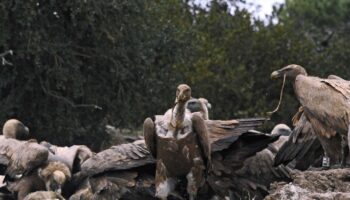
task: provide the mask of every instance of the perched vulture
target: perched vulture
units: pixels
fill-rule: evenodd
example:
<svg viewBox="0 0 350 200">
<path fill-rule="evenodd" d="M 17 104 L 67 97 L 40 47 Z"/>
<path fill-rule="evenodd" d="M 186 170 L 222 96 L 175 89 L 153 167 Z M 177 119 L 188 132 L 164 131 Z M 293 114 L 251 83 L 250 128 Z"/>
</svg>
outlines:
<svg viewBox="0 0 350 200">
<path fill-rule="evenodd" d="M 42 165 L 47 161 L 48 155 L 48 150 L 44 147 L 40 145 L 34 140 L 24 141 L 20 141 L 15 139 L 2 137 L 1 135 L 0 140 L 0 160 L 2 165 L 6 166 L 5 177 L 4 181 L 7 189 L 17 196 L 17 199 L 23 199 L 28 193 L 36 191 L 45 189 L 45 184 L 36 173 L 36 169 Z"/>
<path fill-rule="evenodd" d="M 26 140 L 29 134 L 29 128 L 24 125 L 23 123 L 16 119 L 11 119 L 6 121 L 3 127 L 3 129 L 2 131 L 5 138 L 11 138 L 21 140 Z"/>
<path fill-rule="evenodd" d="M 321 144 L 325 152 L 325 157 L 329 157 L 332 158 L 333 154 L 332 150 L 336 149 L 333 142 L 329 142 L 331 137 L 336 137 L 337 133 L 339 133 L 341 138 L 341 142 L 335 145 L 341 146 L 342 150 L 340 163 L 345 164 L 346 156 L 348 152 L 348 143 L 347 139 L 348 135 L 350 120 L 350 82 L 339 78 L 324 79 L 316 77 L 307 76 L 306 70 L 302 67 L 298 65 L 293 64 L 285 67 L 272 73 L 270 78 L 276 78 L 285 77 L 292 81 L 296 96 L 303 108 L 303 113 L 308 121 L 310 122 L 313 129 L 318 138 L 321 136 L 327 139 Z M 339 160 L 331 160 L 331 164 L 338 164 Z"/>
<path fill-rule="evenodd" d="M 198 190 L 206 183 L 205 174 L 208 176 L 208 183 L 213 190 L 221 196 L 228 196 L 229 188 L 225 186 L 230 184 L 230 179 L 223 179 L 223 175 L 232 175 L 233 172 L 243 167 L 243 163 L 245 159 L 266 148 L 268 144 L 277 140 L 279 136 L 270 136 L 255 132 L 247 131 L 260 125 L 266 119 L 253 119 L 231 120 L 224 121 L 220 120 L 205 120 L 200 113 L 191 113 L 186 109 L 187 103 L 191 98 L 191 88 L 187 85 L 183 84 L 178 86 L 176 94 L 175 105 L 173 109 L 169 109 L 163 116 L 157 114 L 154 120 L 147 118 L 144 123 L 144 136 L 147 147 L 150 151 L 157 161 L 155 182 L 156 186 L 156 197 L 163 199 L 167 198 L 169 194 L 173 192 L 179 178 L 186 177 L 187 181 L 187 192 L 190 199 L 194 199 L 197 195 Z"/>
<path fill-rule="evenodd" d="M 177 89 L 175 103 L 175 107 L 169 110 L 164 114 L 162 122 L 155 125 L 152 119 L 149 118 L 144 121 L 144 135 L 147 147 L 157 159 L 156 175 L 155 179 L 156 189 L 156 197 L 163 199 L 167 198 L 171 192 L 173 192 L 176 186 L 177 178 L 181 176 L 186 176 L 187 180 L 187 192 L 190 199 L 194 199 L 197 195 L 198 189 L 204 185 L 205 181 L 205 171 L 207 167 L 207 163 L 210 163 L 211 152 L 208 134 L 203 118 L 198 114 L 191 114 L 186 108 L 187 102 L 191 97 L 191 89 L 188 85 L 180 84 Z"/>
</svg>

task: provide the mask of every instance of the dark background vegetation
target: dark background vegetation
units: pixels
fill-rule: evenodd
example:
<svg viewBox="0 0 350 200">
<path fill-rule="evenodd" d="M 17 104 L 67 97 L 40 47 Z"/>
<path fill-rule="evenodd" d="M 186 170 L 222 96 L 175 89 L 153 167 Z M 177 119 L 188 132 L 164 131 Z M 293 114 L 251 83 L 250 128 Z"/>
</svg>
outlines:
<svg viewBox="0 0 350 200">
<path fill-rule="evenodd" d="M 337 74 L 349 80 L 350 74 L 348 67 L 350 60 L 350 0 L 331 1 L 327 0 L 287 0 L 285 5 L 280 8 L 275 8 L 269 24 L 253 18 L 251 13 L 243 9 L 232 11 L 238 1 L 232 0 L 228 2 L 213 0 L 210 7 L 204 8 L 193 6 L 188 1 L 174 0 L 106 0 L 102 1 L 88 0 L 1 0 L 0 5 L 0 53 L 10 49 L 14 50 L 14 54 L 4 57 L 14 65 L 0 65 L 0 123 L 11 117 L 17 117 L 30 127 L 33 137 L 61 145 L 69 145 L 75 143 L 86 144 L 96 150 L 102 141 L 109 138 L 103 129 L 107 123 L 122 128 L 141 128 L 144 119 L 148 116 L 164 113 L 173 104 L 175 89 L 179 83 L 187 83 L 193 88 L 193 97 L 206 97 L 213 105 L 211 118 L 222 119 L 263 116 L 277 105 L 281 85 L 281 81 L 274 82 L 270 80 L 270 72 L 291 63 L 302 64 L 310 74 L 324 77 L 330 74 Z M 292 115 L 296 112 L 298 105 L 289 82 L 285 92 L 281 110 L 272 117 L 272 123 L 290 123 Z M 99 105 L 100 109 L 92 105 Z"/>
</svg>

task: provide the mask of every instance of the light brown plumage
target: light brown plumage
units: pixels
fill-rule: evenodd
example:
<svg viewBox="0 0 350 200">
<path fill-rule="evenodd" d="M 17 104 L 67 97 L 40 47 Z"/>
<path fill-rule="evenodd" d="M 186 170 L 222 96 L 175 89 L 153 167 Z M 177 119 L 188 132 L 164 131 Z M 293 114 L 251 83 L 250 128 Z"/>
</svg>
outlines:
<svg viewBox="0 0 350 200">
<path fill-rule="evenodd" d="M 45 185 L 43 181 L 37 174 L 38 173 L 31 173 L 31 174 L 24 176 L 19 179 L 11 181 L 6 181 L 7 189 L 13 193 L 16 196 L 17 200 L 23 200 L 29 193 L 37 191 L 45 190 Z"/>
<path fill-rule="evenodd" d="M 69 168 L 64 163 L 55 161 L 52 161 L 39 168 L 39 175 L 43 180 L 45 182 L 46 188 L 49 191 L 53 191 L 58 193 L 61 194 L 63 186 L 71 179 L 71 172 Z"/>
<path fill-rule="evenodd" d="M 267 119 L 261 119 L 219 120 L 204 120 L 200 113 L 190 113 L 185 108 L 186 102 L 181 102 L 177 101 L 176 107 L 167 111 L 163 116 L 157 115 L 154 121 L 150 118 L 146 119 L 144 125 L 144 135 L 147 146 L 157 160 L 156 175 L 156 197 L 165 199 L 173 190 L 178 178 L 186 176 L 188 182 L 187 191 L 191 199 L 195 198 L 197 191 L 204 183 L 204 174 L 208 172 L 208 182 L 214 191 L 222 196 L 227 196 L 232 186 L 230 183 L 230 177 L 234 171 L 241 168 L 245 159 L 266 148 L 268 144 L 276 140 L 280 136 L 268 136 L 264 134 L 255 132 L 249 132 L 247 131 L 261 125 Z M 189 94 L 187 99 L 191 99 Z M 199 112 L 204 110 L 198 109 Z M 173 119 L 181 119 L 176 121 Z M 202 148 L 197 149 L 197 146 Z M 207 160 L 207 165 L 204 164 Z"/>
<path fill-rule="evenodd" d="M 3 127 L 2 132 L 5 137 L 6 138 L 10 138 L 22 140 L 27 139 L 27 138 L 29 134 L 29 128 L 25 126 L 22 122 L 16 119 L 10 119 L 6 121 Z"/>
<path fill-rule="evenodd" d="M 24 199 L 25 200 L 65 200 L 60 194 L 50 191 L 39 191 L 28 194 Z"/>
<path fill-rule="evenodd" d="M 204 183 L 204 171 L 206 167 L 205 162 L 210 162 L 211 153 L 208 135 L 204 120 L 199 114 L 191 114 L 186 108 L 187 102 L 191 97 L 191 89 L 188 85 L 180 84 L 177 89 L 174 108 L 168 110 L 160 120 L 154 122 L 150 119 L 146 119 L 144 125 L 144 135 L 146 144 L 151 152 L 157 159 L 156 175 L 155 179 L 156 185 L 156 196 L 162 199 L 166 199 L 169 194 L 174 190 L 177 177 L 186 176 L 188 181 L 187 187 L 187 191 L 191 199 L 195 198 L 198 190 Z"/>
<path fill-rule="evenodd" d="M 273 72 L 271 75 L 272 79 L 285 76 L 292 81 L 295 93 L 299 101 L 303 107 L 304 113 L 306 117 L 311 124 L 316 134 L 323 137 L 329 138 L 334 137 L 338 132 L 342 137 L 343 141 L 339 146 L 343 143 L 343 149 L 349 143 L 345 140 L 348 136 L 350 120 L 350 82 L 348 81 L 337 78 L 333 79 L 323 79 L 316 77 L 307 76 L 306 70 L 302 67 L 298 65 L 289 65 L 281 69 Z M 328 148 L 323 144 L 326 156 L 330 156 L 329 148 Z M 345 154 L 344 153 L 342 161 L 344 161 Z"/>
<path fill-rule="evenodd" d="M 34 169 L 42 165 L 47 161 L 48 157 L 48 150 L 44 147 L 38 144 L 35 140 L 23 141 L 18 141 L 11 139 L 0 139 L 0 149 L 2 149 L 2 145 L 4 145 L 6 154 L 9 161 L 6 172 L 7 175 L 13 178 L 24 175 L 30 173 Z"/>
<path fill-rule="evenodd" d="M 87 160 L 82 164 L 81 171 L 77 174 L 76 174 L 79 179 L 83 179 L 82 184 L 84 187 L 79 188 L 80 191 L 74 194 L 74 199 L 79 199 L 80 197 L 87 196 L 92 199 L 118 199 L 123 196 L 131 196 L 135 195 L 139 189 L 147 192 L 140 193 L 146 199 L 147 194 L 151 192 L 151 187 L 153 183 L 154 176 L 152 171 L 149 171 L 149 167 L 153 170 L 155 161 L 147 149 L 143 140 L 139 140 L 132 143 L 117 145 L 98 153 Z M 150 178 L 146 178 L 145 173 L 151 176 L 152 183 L 147 184 Z"/>
</svg>

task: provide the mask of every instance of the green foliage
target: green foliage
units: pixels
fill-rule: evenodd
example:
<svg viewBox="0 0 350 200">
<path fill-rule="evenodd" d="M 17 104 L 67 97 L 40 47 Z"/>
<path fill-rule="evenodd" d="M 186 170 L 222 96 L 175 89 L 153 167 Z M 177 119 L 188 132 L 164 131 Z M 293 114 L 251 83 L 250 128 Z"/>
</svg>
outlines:
<svg viewBox="0 0 350 200">
<path fill-rule="evenodd" d="M 281 82 L 274 82 L 269 79 L 271 71 L 291 63 L 297 63 L 306 67 L 310 74 L 325 76 L 331 73 L 338 74 L 349 79 L 350 73 L 345 66 L 349 61 L 350 45 L 348 36 L 349 2 L 345 0 L 334 1 L 315 1 L 287 0 L 285 7 L 275 12 L 279 23 L 264 25 L 262 21 L 251 20 L 251 14 L 245 10 L 236 9 L 233 13 L 228 11 L 228 6 L 221 1 L 212 1 L 208 9 L 193 7 L 185 1 L 171 0 L 167 1 L 117 0 L 95 1 L 90 0 L 50 1 L 33 0 L 23 1 L 3 0 L 0 4 L 0 52 L 10 49 L 14 49 L 15 55 L 5 57 L 15 65 L 0 67 L 0 123 L 11 117 L 16 117 L 28 124 L 34 137 L 61 145 L 69 145 L 75 143 L 86 144 L 97 150 L 103 140 L 109 139 L 104 130 L 106 124 L 122 127 L 141 127 L 143 121 L 146 117 L 163 113 L 173 105 L 175 89 L 179 83 L 188 83 L 193 89 L 193 97 L 206 97 L 214 106 L 211 118 L 224 119 L 243 117 L 264 116 L 267 111 L 272 110 L 278 101 Z M 287 85 L 281 110 L 271 118 L 276 123 L 284 122 L 290 124 L 291 116 L 296 112 L 298 105 L 290 84 Z M 324 45 L 321 40 L 332 33 L 331 39 Z M 98 109 L 94 105 L 102 107 Z"/>
</svg>

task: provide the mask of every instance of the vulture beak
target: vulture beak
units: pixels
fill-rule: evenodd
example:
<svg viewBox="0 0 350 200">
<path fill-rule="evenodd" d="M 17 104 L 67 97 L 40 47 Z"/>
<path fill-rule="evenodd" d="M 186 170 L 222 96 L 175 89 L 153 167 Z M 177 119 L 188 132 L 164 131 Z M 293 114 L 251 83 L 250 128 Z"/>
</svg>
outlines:
<svg viewBox="0 0 350 200">
<path fill-rule="evenodd" d="M 279 71 L 275 71 L 271 73 L 271 79 L 276 79 L 281 77 L 281 73 Z"/>
</svg>

